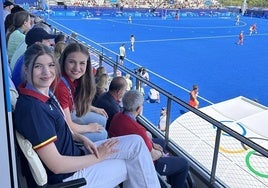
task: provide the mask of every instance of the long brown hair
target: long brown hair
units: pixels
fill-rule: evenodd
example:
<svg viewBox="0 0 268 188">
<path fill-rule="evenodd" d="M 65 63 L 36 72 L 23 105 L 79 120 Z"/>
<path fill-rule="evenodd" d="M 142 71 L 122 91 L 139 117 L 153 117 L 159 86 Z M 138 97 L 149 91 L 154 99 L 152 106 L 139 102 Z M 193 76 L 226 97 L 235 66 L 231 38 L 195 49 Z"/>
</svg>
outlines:
<svg viewBox="0 0 268 188">
<path fill-rule="evenodd" d="M 10 36 L 14 31 L 23 26 L 24 22 L 29 20 L 30 18 L 30 13 L 29 13 L 26 11 L 18 11 L 20 12 L 16 12 L 13 17 L 13 22 L 11 26 L 9 26 L 7 34 L 6 41 L 8 42 Z"/>
<path fill-rule="evenodd" d="M 85 74 L 78 79 L 78 85 L 75 91 L 76 95 L 74 97 L 74 101 L 76 112 L 76 116 L 80 117 L 86 114 L 90 109 L 92 101 L 94 97 L 96 91 L 95 82 L 93 76 L 91 64 L 90 55 L 88 50 L 83 44 L 77 43 L 70 43 L 64 50 L 59 60 L 60 65 L 62 73 L 63 74 L 65 74 L 65 61 L 68 55 L 74 52 L 80 52 L 88 57 L 87 63 L 86 70 Z"/>
</svg>

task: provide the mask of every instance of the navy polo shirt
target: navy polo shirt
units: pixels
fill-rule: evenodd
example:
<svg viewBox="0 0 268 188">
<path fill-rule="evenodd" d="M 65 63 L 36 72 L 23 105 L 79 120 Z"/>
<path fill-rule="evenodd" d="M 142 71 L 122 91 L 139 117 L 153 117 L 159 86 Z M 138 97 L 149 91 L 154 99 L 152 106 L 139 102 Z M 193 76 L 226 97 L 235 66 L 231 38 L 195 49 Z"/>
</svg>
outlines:
<svg viewBox="0 0 268 188">
<path fill-rule="evenodd" d="M 106 129 L 108 132 L 110 124 L 110 123 L 114 115 L 119 112 L 123 110 L 122 109 L 119 104 L 119 102 L 115 100 L 113 96 L 111 95 L 109 91 L 100 95 L 95 103 L 93 104 L 95 107 L 102 108 L 105 110 L 108 115 L 108 119 L 106 125 Z"/>
<path fill-rule="evenodd" d="M 30 141 L 32 144 L 34 149 L 37 150 L 52 142 L 54 142 L 60 154 L 70 156 L 79 156 L 84 155 L 82 151 L 75 145 L 73 140 L 72 135 L 66 122 L 64 118 L 63 113 L 59 107 L 58 103 L 54 96 L 48 97 L 43 95 L 32 89 L 26 88 L 25 87 L 19 87 L 20 95 L 17 102 L 14 114 L 15 127 L 17 131 Z M 55 174 L 51 171 L 45 166 L 47 172 L 48 178 L 48 183 L 57 183 L 62 182 L 63 179 L 69 177 L 74 173 L 59 174 Z"/>
</svg>

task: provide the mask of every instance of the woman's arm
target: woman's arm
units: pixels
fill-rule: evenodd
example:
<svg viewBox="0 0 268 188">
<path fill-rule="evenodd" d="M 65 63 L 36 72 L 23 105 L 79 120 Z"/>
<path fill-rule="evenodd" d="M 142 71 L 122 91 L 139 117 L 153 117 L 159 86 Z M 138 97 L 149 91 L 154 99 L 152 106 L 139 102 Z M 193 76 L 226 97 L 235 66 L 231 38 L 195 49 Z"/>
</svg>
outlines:
<svg viewBox="0 0 268 188">
<path fill-rule="evenodd" d="M 97 148 L 98 150 L 99 157 L 98 157 L 94 154 L 87 155 L 83 156 L 64 156 L 59 153 L 54 143 L 54 142 L 44 146 L 36 151 L 39 156 L 44 163 L 50 170 L 56 174 L 75 172 L 82 169 L 102 161 L 110 155 L 110 154 L 118 152 L 118 150 L 113 148 L 118 144 L 118 139 L 109 139 L 103 143 Z"/>
<path fill-rule="evenodd" d="M 103 130 L 104 129 L 103 126 L 102 126 L 97 123 L 90 123 L 87 125 L 81 125 L 76 123 L 72 121 L 71 116 L 71 114 L 69 108 L 64 108 L 66 109 L 63 109 L 66 119 L 67 123 L 72 131 L 78 133 L 95 132 L 99 132 Z"/>
<path fill-rule="evenodd" d="M 108 115 L 104 109 L 95 107 L 93 106 L 91 106 L 90 110 L 93 112 L 100 114 L 106 117 L 107 119 L 108 117 Z"/>
</svg>

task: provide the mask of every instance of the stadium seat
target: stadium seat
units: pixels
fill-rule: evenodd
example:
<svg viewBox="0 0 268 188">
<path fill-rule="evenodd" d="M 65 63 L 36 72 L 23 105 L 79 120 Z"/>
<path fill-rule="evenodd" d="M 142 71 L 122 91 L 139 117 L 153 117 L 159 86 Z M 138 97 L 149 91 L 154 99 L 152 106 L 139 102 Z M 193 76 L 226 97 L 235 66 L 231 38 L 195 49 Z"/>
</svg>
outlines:
<svg viewBox="0 0 268 188">
<path fill-rule="evenodd" d="M 32 187 L 61 188 L 71 188 L 80 187 L 84 185 L 86 185 L 86 180 L 83 178 L 71 181 L 61 183 L 52 185 L 47 184 L 47 176 L 46 171 L 40 159 L 37 154 L 33 149 L 31 143 L 20 134 L 16 131 L 15 130 L 16 139 L 18 144 L 20 148 L 20 152 L 16 148 L 17 152 L 17 156 L 16 154 L 17 159 L 19 186 L 20 187 Z M 25 157 L 27 159 L 27 163 L 25 159 Z M 31 180 L 34 179 L 34 182 Z"/>
</svg>

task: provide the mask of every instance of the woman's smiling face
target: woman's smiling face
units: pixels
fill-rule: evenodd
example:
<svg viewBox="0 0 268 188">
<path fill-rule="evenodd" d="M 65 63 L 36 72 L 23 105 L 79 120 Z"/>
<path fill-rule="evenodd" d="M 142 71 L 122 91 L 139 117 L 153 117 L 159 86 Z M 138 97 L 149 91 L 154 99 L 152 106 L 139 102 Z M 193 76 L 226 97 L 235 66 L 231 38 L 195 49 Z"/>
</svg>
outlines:
<svg viewBox="0 0 268 188">
<path fill-rule="evenodd" d="M 74 80 L 78 79 L 85 74 L 86 69 L 87 65 L 88 56 L 80 52 L 72 52 L 74 53 L 70 53 L 65 60 L 65 71 L 66 75 L 70 78 L 70 80 L 74 81 Z"/>
<path fill-rule="evenodd" d="M 32 71 L 32 74 L 29 72 L 28 73 L 29 76 L 32 75 L 32 82 L 33 82 L 32 85 L 38 90 L 42 92 L 43 90 L 47 90 L 51 85 L 54 80 L 55 80 L 56 76 L 57 67 L 56 67 L 55 63 L 50 55 L 46 54 L 45 54 L 38 57 L 33 65 L 32 69 L 26 70 L 29 71 L 33 70 Z M 28 82 L 29 80 L 30 82 L 31 78 L 28 78 Z"/>
</svg>

